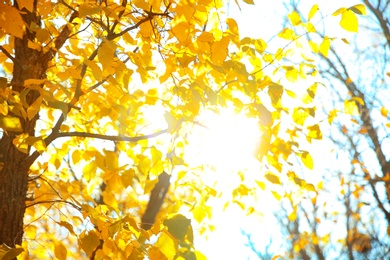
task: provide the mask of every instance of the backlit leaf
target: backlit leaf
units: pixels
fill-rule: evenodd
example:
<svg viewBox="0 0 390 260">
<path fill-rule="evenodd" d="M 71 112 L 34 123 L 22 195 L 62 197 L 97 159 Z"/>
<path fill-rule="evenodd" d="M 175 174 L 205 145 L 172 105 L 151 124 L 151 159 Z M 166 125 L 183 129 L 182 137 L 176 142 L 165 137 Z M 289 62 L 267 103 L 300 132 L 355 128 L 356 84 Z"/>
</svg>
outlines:
<svg viewBox="0 0 390 260">
<path fill-rule="evenodd" d="M 252 0 L 242 0 L 246 3 L 249 4 L 254 5 L 254 1 Z"/>
<path fill-rule="evenodd" d="M 17 0 L 18 6 L 20 11 L 21 10 L 24 8 L 26 8 L 28 11 L 33 12 L 34 4 L 34 0 Z"/>
<path fill-rule="evenodd" d="M 302 23 L 301 18 L 298 12 L 294 11 L 292 12 L 288 15 L 288 17 L 290 21 L 293 26 L 296 26 Z"/>
<path fill-rule="evenodd" d="M 93 231 L 91 231 L 87 234 L 82 234 L 80 239 L 81 247 L 90 257 L 94 251 L 100 243 L 100 241 L 98 235 Z"/>
<path fill-rule="evenodd" d="M 346 11 L 342 13 L 342 17 L 340 23 L 341 27 L 348 31 L 353 32 L 358 32 L 358 20 L 356 16 L 352 11 L 348 10 L 346 10 Z"/>
<path fill-rule="evenodd" d="M 171 260 L 173 260 L 176 254 L 177 248 L 177 246 L 175 242 L 172 238 L 171 236 L 164 232 L 162 232 L 157 240 L 156 244 L 155 244 L 159 249 L 166 257 L 166 259 Z"/>
<path fill-rule="evenodd" d="M 54 247 L 54 252 L 57 259 L 61 260 L 65 260 L 67 256 L 67 250 L 65 246 L 62 243 L 58 242 L 60 243 L 56 243 Z"/>
<path fill-rule="evenodd" d="M 186 234 L 191 223 L 191 220 L 180 214 L 178 214 L 168 219 L 164 220 L 164 225 L 168 227 L 168 231 L 175 237 L 180 240 L 183 240 Z"/>
<path fill-rule="evenodd" d="M 361 15 L 366 15 L 366 6 L 362 4 L 358 4 L 356 5 L 355 5 L 349 8 L 352 11 L 356 14 Z"/>
<path fill-rule="evenodd" d="M 222 64 L 226 58 L 228 53 L 229 38 L 225 37 L 219 41 L 215 42 L 212 47 L 212 52 L 211 59 L 214 64 L 218 66 L 222 65 Z"/>
<path fill-rule="evenodd" d="M 11 6 L 6 4 L 0 3 L 0 28 L 1 28 L 7 33 L 16 37 L 21 38 L 23 37 L 24 32 L 25 28 L 23 20 L 18 10 L 15 8 Z"/>
<path fill-rule="evenodd" d="M 300 156 L 303 163 L 307 168 L 312 170 L 313 168 L 313 161 L 312 157 L 308 152 L 304 151 Z"/>
<path fill-rule="evenodd" d="M 279 177 L 273 174 L 269 173 L 267 173 L 266 175 L 265 173 L 265 178 L 272 183 L 277 184 L 281 184 Z"/>
<path fill-rule="evenodd" d="M 322 55 L 326 57 L 328 57 L 328 53 L 330 48 L 330 43 L 331 43 L 329 38 L 328 37 L 324 37 L 323 41 L 320 45 L 319 50 Z"/>
<path fill-rule="evenodd" d="M 282 30 L 278 35 L 280 37 L 287 40 L 294 40 L 296 37 L 296 35 L 294 31 L 288 28 L 286 28 Z"/>
<path fill-rule="evenodd" d="M 21 132 L 23 131 L 22 126 L 20 120 L 20 118 L 11 116 L 4 116 L 0 115 L 0 128 L 1 128 L 7 131 Z"/>
<path fill-rule="evenodd" d="M 308 21 L 310 21 L 313 16 L 314 18 L 314 16 L 318 11 L 319 9 L 318 4 L 315 4 L 315 6 L 314 4 L 310 10 L 309 14 L 308 15 Z"/>
<path fill-rule="evenodd" d="M 381 114 L 383 117 L 387 117 L 388 115 L 388 109 L 386 109 L 383 105 L 381 108 Z"/>
</svg>

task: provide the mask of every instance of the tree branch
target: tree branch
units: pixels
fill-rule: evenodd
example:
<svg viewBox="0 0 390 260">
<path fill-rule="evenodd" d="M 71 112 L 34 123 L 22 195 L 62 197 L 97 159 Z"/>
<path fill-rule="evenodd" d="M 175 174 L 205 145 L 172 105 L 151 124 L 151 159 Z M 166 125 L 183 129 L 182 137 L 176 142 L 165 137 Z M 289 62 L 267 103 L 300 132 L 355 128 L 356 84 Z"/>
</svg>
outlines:
<svg viewBox="0 0 390 260">
<path fill-rule="evenodd" d="M 0 46 L 0 50 L 10 59 L 15 63 L 15 58 L 2 46 Z"/>
<path fill-rule="evenodd" d="M 141 136 L 130 137 L 124 136 L 114 136 L 99 134 L 83 132 L 66 132 L 58 133 L 56 137 L 56 138 L 65 137 L 77 137 L 90 138 L 94 138 L 104 140 L 114 141 L 135 142 L 142 140 L 153 138 L 166 133 L 168 132 L 168 128 L 155 133 Z"/>
</svg>

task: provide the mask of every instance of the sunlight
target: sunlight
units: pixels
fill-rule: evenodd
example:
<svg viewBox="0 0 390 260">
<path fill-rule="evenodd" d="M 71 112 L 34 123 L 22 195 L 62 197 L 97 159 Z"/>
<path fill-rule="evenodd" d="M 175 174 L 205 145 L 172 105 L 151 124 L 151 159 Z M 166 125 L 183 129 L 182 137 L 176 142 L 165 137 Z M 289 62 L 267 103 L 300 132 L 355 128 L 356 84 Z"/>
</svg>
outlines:
<svg viewBox="0 0 390 260">
<path fill-rule="evenodd" d="M 258 128 L 256 119 L 251 119 L 242 114 L 237 114 L 231 109 L 222 109 L 219 114 L 212 111 L 206 111 L 202 114 L 198 125 L 188 139 L 189 145 L 188 154 L 188 159 L 195 163 L 201 163 L 206 164 L 216 171 L 234 171 L 234 172 L 247 169 L 253 166 L 254 160 L 253 153 L 255 149 L 259 144 L 260 133 Z"/>
</svg>

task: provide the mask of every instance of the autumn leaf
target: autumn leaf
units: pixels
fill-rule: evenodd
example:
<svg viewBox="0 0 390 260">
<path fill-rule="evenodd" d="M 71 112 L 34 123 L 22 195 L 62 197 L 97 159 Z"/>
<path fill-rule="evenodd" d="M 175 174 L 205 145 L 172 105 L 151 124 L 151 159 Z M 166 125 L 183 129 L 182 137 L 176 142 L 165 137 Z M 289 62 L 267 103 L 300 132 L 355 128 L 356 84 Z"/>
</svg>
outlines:
<svg viewBox="0 0 390 260">
<path fill-rule="evenodd" d="M 100 241 L 98 235 L 94 232 L 92 231 L 87 234 L 82 234 L 80 239 L 81 247 L 90 257 L 94 251 L 100 243 Z"/>
<path fill-rule="evenodd" d="M 173 260 L 177 250 L 177 245 L 171 236 L 164 232 L 162 232 L 157 240 L 156 245 L 157 248 L 165 255 L 166 259 L 171 260 Z"/>
<path fill-rule="evenodd" d="M 0 3 L 0 28 L 1 28 L 7 33 L 18 38 L 22 38 L 24 33 L 25 28 L 24 23 L 19 11 L 15 8 L 6 4 L 2 3 Z M 29 7 L 29 4 L 28 6 L 25 7 Z"/>
<path fill-rule="evenodd" d="M 277 184 L 281 185 L 279 184 L 281 184 L 279 177 L 273 174 L 269 173 L 267 173 L 266 175 L 265 173 L 265 178 L 272 183 Z"/>
<path fill-rule="evenodd" d="M 178 214 L 168 219 L 164 220 L 164 225 L 168 227 L 168 232 L 170 233 L 176 238 L 180 240 L 183 240 L 185 236 L 186 235 L 191 222 L 191 220 L 180 214 Z"/>
<path fill-rule="evenodd" d="M 352 11 L 348 10 L 347 10 L 342 13 L 342 17 L 340 23 L 341 27 L 348 31 L 353 32 L 358 32 L 358 20 L 356 16 Z"/>
<path fill-rule="evenodd" d="M 308 21 L 310 21 L 318 11 L 319 9 L 318 4 L 316 4 L 312 6 L 309 12 L 308 17 Z"/>
</svg>

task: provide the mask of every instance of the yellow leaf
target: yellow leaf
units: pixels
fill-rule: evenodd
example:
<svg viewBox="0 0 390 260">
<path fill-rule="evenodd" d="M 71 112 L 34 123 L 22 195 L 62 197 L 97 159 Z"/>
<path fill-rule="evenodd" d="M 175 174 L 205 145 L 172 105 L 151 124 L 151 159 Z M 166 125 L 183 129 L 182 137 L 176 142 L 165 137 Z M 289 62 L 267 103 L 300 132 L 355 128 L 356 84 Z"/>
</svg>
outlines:
<svg viewBox="0 0 390 260">
<path fill-rule="evenodd" d="M 21 10 L 24 8 L 26 8 L 28 11 L 33 12 L 34 2 L 34 0 L 17 0 L 18 6 L 20 11 Z"/>
<path fill-rule="evenodd" d="M 95 177 L 96 172 L 97 168 L 96 163 L 92 162 L 88 164 L 83 168 L 83 177 L 88 181 Z"/>
<path fill-rule="evenodd" d="M 42 96 L 39 96 L 34 102 L 32 105 L 27 108 L 27 116 L 29 120 L 31 120 L 37 115 L 40 110 L 40 108 L 42 104 Z"/>
<path fill-rule="evenodd" d="M 18 246 L 15 248 L 11 248 L 4 244 L 0 245 L 0 259 L 5 260 L 10 260 L 14 259 L 23 252 L 24 252 L 23 248 L 22 248 Z"/>
<path fill-rule="evenodd" d="M 275 197 L 279 202 L 282 196 L 278 193 L 274 191 L 271 191 L 274 197 Z"/>
<path fill-rule="evenodd" d="M 226 58 L 228 54 L 228 46 L 230 41 L 229 40 L 227 37 L 223 37 L 220 41 L 215 42 L 212 46 L 212 50 L 211 59 L 214 64 L 218 66 L 221 66 Z"/>
<path fill-rule="evenodd" d="M 295 11 L 291 12 L 288 16 L 288 17 L 292 25 L 294 26 L 298 25 L 302 23 L 300 15 Z"/>
<path fill-rule="evenodd" d="M 358 103 L 354 100 L 350 99 L 344 101 L 344 112 L 351 115 L 358 115 L 360 114 L 359 111 L 357 104 Z"/>
<path fill-rule="evenodd" d="M 308 22 L 304 24 L 305 30 L 310 33 L 311 32 L 316 32 L 315 26 L 310 22 Z"/>
<path fill-rule="evenodd" d="M 126 170 L 122 172 L 121 177 L 121 181 L 124 187 L 127 188 L 127 187 L 132 185 L 133 179 L 135 175 L 135 173 L 134 169 L 129 169 L 131 170 Z"/>
<path fill-rule="evenodd" d="M 316 5 L 313 5 L 308 15 L 308 21 L 310 21 L 313 16 L 314 18 L 314 16 L 317 12 L 319 9 L 318 4 L 314 4 Z"/>
<path fill-rule="evenodd" d="M 0 103 L 0 114 L 1 114 L 5 116 L 7 115 L 9 110 L 8 107 L 9 109 L 7 102 L 5 101 L 2 103 Z M 1 119 L 1 115 L 0 116 Z"/>
<path fill-rule="evenodd" d="M 336 16 L 342 13 L 347 10 L 345 7 L 341 7 L 343 8 L 340 8 L 332 14 L 332 16 Z"/>
<path fill-rule="evenodd" d="M 92 71 L 92 73 L 95 79 L 99 81 L 103 80 L 102 79 L 102 72 L 99 66 L 93 61 L 87 60 L 89 59 L 85 59 L 84 62 Z"/>
<path fill-rule="evenodd" d="M 100 8 L 99 6 L 95 6 L 88 4 L 81 4 L 79 7 L 79 17 L 81 18 L 95 14 L 99 13 L 100 12 Z"/>
<path fill-rule="evenodd" d="M 188 230 L 191 225 L 191 220 L 180 214 L 178 214 L 168 219 L 165 219 L 163 223 L 168 228 L 168 232 L 172 235 L 179 240 L 183 240 Z"/>
<path fill-rule="evenodd" d="M 387 234 L 390 238 L 390 225 L 388 225 L 387 230 Z"/>
<path fill-rule="evenodd" d="M 177 246 L 175 242 L 166 232 L 162 232 L 159 237 L 155 245 L 158 247 L 161 252 L 165 255 L 168 260 L 173 260 L 176 254 L 177 248 Z"/>
<path fill-rule="evenodd" d="M 198 40 L 202 42 L 210 42 L 214 41 L 214 37 L 212 33 L 208 32 L 201 32 L 203 33 L 199 35 L 197 39 Z"/>
<path fill-rule="evenodd" d="M 108 206 L 115 210 L 119 209 L 118 208 L 118 202 L 113 193 L 106 190 L 102 194 L 103 198 L 103 202 Z"/>
<path fill-rule="evenodd" d="M 296 38 L 296 34 L 295 33 L 292 29 L 286 28 L 282 30 L 278 35 L 280 37 L 287 40 L 294 40 Z"/>
<path fill-rule="evenodd" d="M 308 135 L 310 137 L 316 139 L 322 139 L 322 133 L 320 129 L 319 125 L 315 124 L 317 125 L 314 125 L 310 127 L 308 127 L 309 132 Z"/>
<path fill-rule="evenodd" d="M 300 156 L 303 163 L 307 168 L 312 170 L 313 168 L 313 160 L 310 154 L 306 151 L 304 151 Z"/>
<path fill-rule="evenodd" d="M 65 246 L 60 242 L 59 242 L 55 244 L 54 253 L 57 259 L 62 260 L 66 260 L 67 252 L 67 250 Z"/>
<path fill-rule="evenodd" d="M 18 10 L 15 8 L 11 6 L 6 4 L 0 3 L 0 28 L 2 28 L 6 33 L 16 37 L 18 38 L 22 38 L 25 30 L 24 22 Z"/>
<path fill-rule="evenodd" d="M 25 86 L 34 85 L 40 85 L 46 82 L 46 79 L 29 79 L 25 80 L 23 85 Z"/>
<path fill-rule="evenodd" d="M 37 38 L 38 42 L 43 43 L 47 41 L 48 39 L 49 41 L 50 36 L 50 32 L 46 29 L 38 29 L 38 31 L 36 33 L 36 40 Z"/>
<path fill-rule="evenodd" d="M 254 1 L 252 0 L 242 0 L 246 3 L 249 4 L 254 5 Z"/>
<path fill-rule="evenodd" d="M 94 251 L 100 243 L 99 237 L 98 236 L 94 231 L 90 231 L 86 236 L 85 233 L 80 235 L 81 248 L 90 256 L 91 256 Z"/>
<path fill-rule="evenodd" d="M 381 108 L 381 115 L 385 117 L 389 116 L 388 115 L 388 111 L 383 105 Z"/>
<path fill-rule="evenodd" d="M 294 122 L 302 126 L 303 126 L 305 122 L 309 115 L 309 113 L 307 109 L 300 107 L 298 108 L 294 108 L 293 115 L 292 113 L 292 117 L 294 121 Z"/>
<path fill-rule="evenodd" d="M 351 99 L 356 101 L 358 103 L 363 106 L 365 104 L 363 99 L 359 97 L 352 97 Z"/>
<path fill-rule="evenodd" d="M 263 190 L 265 190 L 266 187 L 264 182 L 261 182 L 256 180 L 256 184 Z"/>
<path fill-rule="evenodd" d="M 103 43 L 98 50 L 98 56 L 99 60 L 102 65 L 102 67 L 103 71 L 104 71 L 111 67 L 111 65 L 114 59 L 114 55 L 115 51 L 116 48 L 115 43 L 108 41 L 104 41 Z"/>
<path fill-rule="evenodd" d="M 277 184 L 281 184 L 279 177 L 273 174 L 269 173 L 267 173 L 266 175 L 265 173 L 265 178 L 272 183 Z"/>
<path fill-rule="evenodd" d="M 235 20 L 231 18 L 228 18 L 227 17 L 226 22 L 229 27 L 229 29 L 233 34 L 238 35 L 239 35 L 239 32 L 237 24 Z"/>
<path fill-rule="evenodd" d="M 185 43 L 187 40 L 189 33 L 189 26 L 187 22 L 181 22 L 177 24 L 172 28 L 172 32 L 179 41 L 181 44 L 185 44 Z"/>
<path fill-rule="evenodd" d="M 40 153 L 42 154 L 46 149 L 46 143 L 41 139 L 33 143 L 33 147 Z"/>
<path fill-rule="evenodd" d="M 346 10 L 346 11 L 342 13 L 342 17 L 340 23 L 341 27 L 348 31 L 353 32 L 358 32 L 358 20 L 356 16 L 352 11 L 348 10 Z"/>
<path fill-rule="evenodd" d="M 330 124 L 332 123 L 334 119 L 337 115 L 339 111 L 337 110 L 332 110 L 329 112 L 328 119 L 329 124 Z"/>
<path fill-rule="evenodd" d="M 327 57 L 328 57 L 328 53 L 330 48 L 330 39 L 326 36 L 321 44 L 319 48 L 320 53 L 324 56 Z"/>
<path fill-rule="evenodd" d="M 16 117 L 8 116 L 4 116 L 0 115 L 0 128 L 1 128 L 7 131 L 21 132 L 23 131 L 22 126 L 20 120 L 20 118 Z"/>
<path fill-rule="evenodd" d="M 41 44 L 34 42 L 33 42 L 29 40 L 28 41 L 28 48 L 33 49 L 40 51 L 41 49 Z"/>
<path fill-rule="evenodd" d="M 105 165 L 106 169 L 112 171 L 112 170 L 116 170 L 118 167 L 118 157 L 116 153 L 112 151 L 106 150 L 104 148 Z"/>
<path fill-rule="evenodd" d="M 355 5 L 349 8 L 352 11 L 356 14 L 361 15 L 366 15 L 366 9 L 365 5 L 361 4 L 356 4 L 358 5 Z"/>
</svg>

